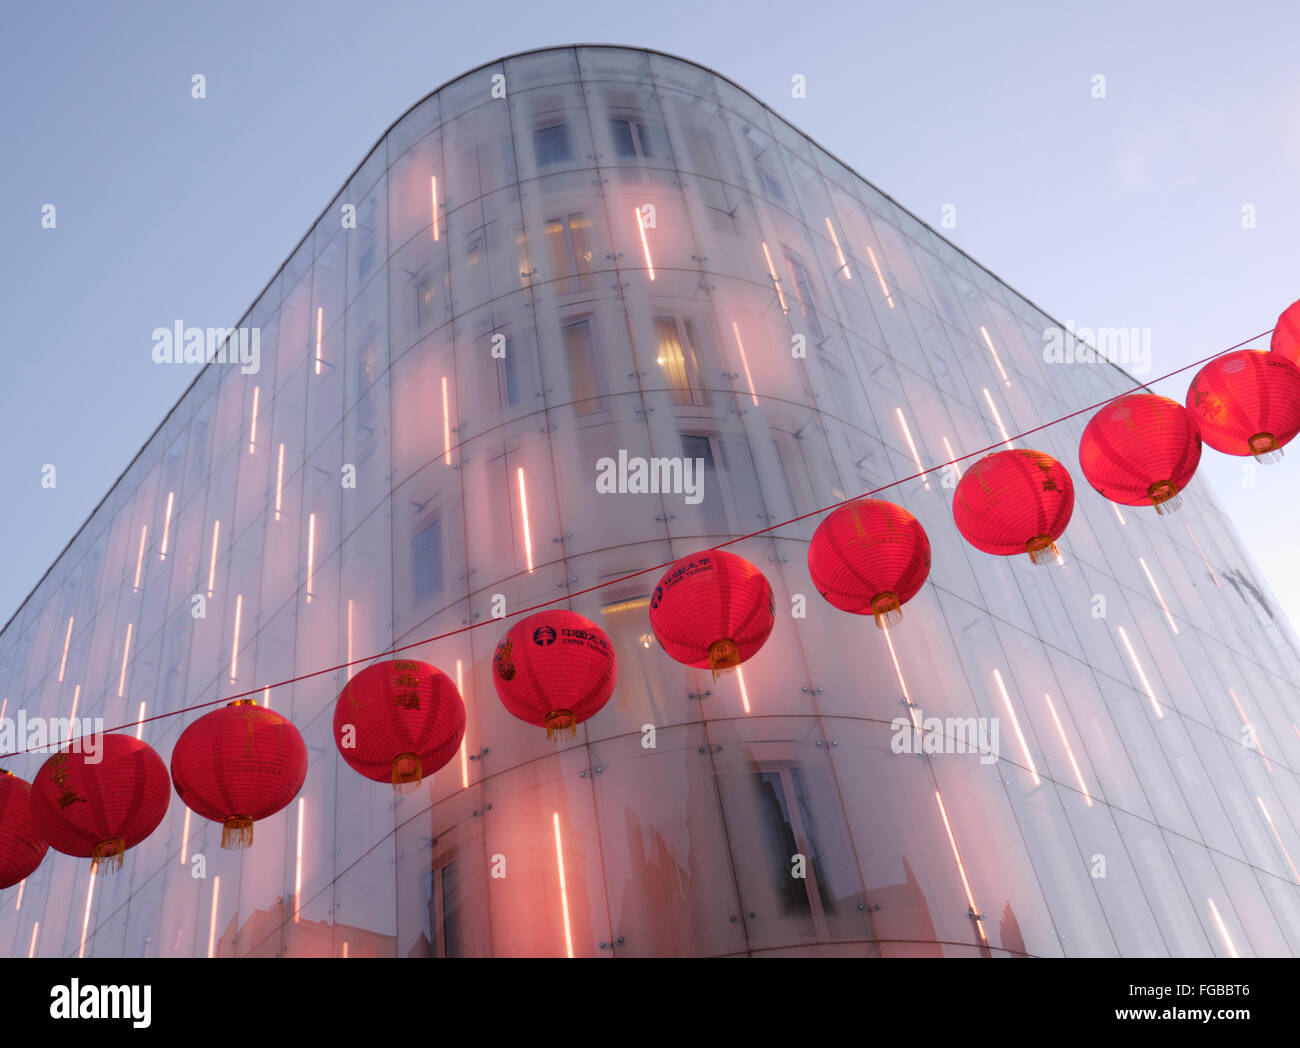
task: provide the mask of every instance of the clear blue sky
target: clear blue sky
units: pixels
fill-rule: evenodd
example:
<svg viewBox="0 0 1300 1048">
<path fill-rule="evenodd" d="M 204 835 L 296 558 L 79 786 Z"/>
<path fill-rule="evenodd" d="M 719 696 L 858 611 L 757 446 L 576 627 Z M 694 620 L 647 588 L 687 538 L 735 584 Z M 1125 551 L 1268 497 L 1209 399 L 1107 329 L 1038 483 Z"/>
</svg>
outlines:
<svg viewBox="0 0 1300 1048">
<path fill-rule="evenodd" d="M 151 331 L 178 318 L 203 327 L 233 325 L 382 131 L 414 101 L 463 71 L 504 54 L 557 43 L 608 42 L 657 48 L 709 65 L 753 92 L 936 228 L 945 203 L 958 208 L 951 239 L 1056 318 L 1086 327 L 1150 327 L 1155 375 L 1271 327 L 1280 309 L 1300 295 L 1300 4 L 1287 3 L 923 3 L 746 1 L 417 3 L 172 3 L 4 5 L 0 13 L 0 317 L 0 492 L 0 622 L 6 621 L 175 401 L 194 373 L 151 363 Z M 1207 451 L 1198 482 L 1212 484 L 1294 622 L 1300 622 L 1300 557 L 1294 537 L 1300 463 L 1299 444 L 1280 465 L 1259 470 L 1256 489 L 1241 486 L 1241 462 Z M 41 489 L 42 464 L 57 464 L 58 489 Z M 40 229 L 41 206 L 57 205 L 57 230 Z M 794 73 L 807 76 L 807 99 L 789 97 Z M 190 98 L 190 77 L 207 77 L 207 99 Z M 1106 76 L 1107 99 L 1091 97 L 1091 77 Z M 1158 388 L 1181 400 L 1187 376 Z M 1244 204 L 1257 210 L 1257 228 L 1241 228 Z"/>
</svg>

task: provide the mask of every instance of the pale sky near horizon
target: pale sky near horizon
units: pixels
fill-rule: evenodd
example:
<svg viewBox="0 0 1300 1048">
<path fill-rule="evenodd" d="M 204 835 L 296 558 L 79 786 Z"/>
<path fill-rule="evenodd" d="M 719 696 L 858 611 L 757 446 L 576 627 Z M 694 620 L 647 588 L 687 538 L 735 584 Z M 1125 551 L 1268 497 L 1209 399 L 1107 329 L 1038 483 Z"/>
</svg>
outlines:
<svg viewBox="0 0 1300 1048">
<path fill-rule="evenodd" d="M 151 332 L 178 317 L 202 326 L 233 326 L 385 128 L 420 97 L 471 67 L 516 51 L 578 41 L 652 47 L 710 66 L 749 90 L 936 229 L 945 205 L 956 206 L 957 226 L 942 233 L 1053 317 L 1084 327 L 1150 328 L 1154 376 L 1269 329 L 1300 290 L 1300 67 L 1294 60 L 1300 5 L 1288 3 L 1100 3 L 1081 5 L 838 2 L 732 3 L 662 0 L 648 9 L 572 0 L 476 5 L 231 2 L 204 8 L 150 0 L 114 10 L 87 2 L 0 11 L 1 142 L 0 255 L 0 403 L 5 450 L 0 457 L 0 623 L 7 621 L 194 377 L 192 370 L 153 365 Z M 1292 622 L 1300 624 L 1300 556 L 1292 539 L 1300 476 L 1299 443 L 1279 465 L 1258 470 L 1256 487 L 1243 486 L 1242 462 L 1207 450 L 1196 482 L 1211 485 Z M 1155 388 L 1181 401 L 1190 373 Z M 43 463 L 59 465 L 55 491 L 40 486 Z M 41 229 L 41 206 L 57 205 L 57 230 Z M 807 98 L 791 98 L 791 75 L 807 77 Z M 206 76 L 207 98 L 190 98 L 194 73 Z M 1106 76 L 1106 98 L 1093 98 L 1093 75 Z M 1242 227 L 1245 206 L 1255 209 L 1255 228 Z"/>
</svg>

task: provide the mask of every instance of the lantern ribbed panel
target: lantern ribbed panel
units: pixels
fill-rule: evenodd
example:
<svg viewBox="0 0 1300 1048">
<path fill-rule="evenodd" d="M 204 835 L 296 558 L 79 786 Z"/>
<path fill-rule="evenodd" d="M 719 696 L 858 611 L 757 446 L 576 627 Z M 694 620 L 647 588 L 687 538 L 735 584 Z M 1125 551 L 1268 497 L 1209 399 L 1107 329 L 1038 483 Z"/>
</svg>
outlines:
<svg viewBox="0 0 1300 1048">
<path fill-rule="evenodd" d="M 1254 350 L 1239 350 L 1213 359 L 1197 373 L 1188 391 L 1186 403 L 1206 444 L 1226 454 L 1263 456 L 1278 451 L 1300 431 L 1300 368 L 1279 354 Z"/>
<path fill-rule="evenodd" d="M 963 537 L 973 546 L 986 553 L 1009 556 L 1028 552 L 1031 541 L 1042 538 L 1054 541 L 1063 533 L 1071 517 L 1073 506 L 1073 482 L 1065 467 L 1049 455 L 1031 449 L 1009 449 L 992 453 L 978 460 L 963 475 L 954 492 L 953 511 L 956 524 Z"/>
<path fill-rule="evenodd" d="M 117 855 L 120 863 L 120 852 L 101 848 L 108 842 L 120 841 L 123 848 L 130 848 L 147 838 L 165 818 L 170 798 L 171 784 L 166 765 L 151 747 L 129 735 L 110 733 L 100 737 L 101 750 L 94 755 L 98 762 L 89 764 L 86 753 L 73 753 L 68 747 L 50 757 L 40 768 L 32 787 L 32 809 L 39 829 L 52 848 L 73 856 L 98 858 Z"/>
<path fill-rule="evenodd" d="M 811 539 L 808 554 L 808 566 L 813 583 L 824 598 L 837 609 L 858 614 L 878 613 L 882 603 L 899 607 L 917 593 L 928 576 L 932 556 L 928 537 L 918 520 L 905 509 L 885 500 L 859 499 L 833 510 L 821 523 Z M 877 600 L 885 594 L 892 595 L 893 600 Z"/>
<path fill-rule="evenodd" d="M 607 703 L 615 687 L 617 671 L 615 650 L 606 633 L 590 619 L 569 610 L 554 609 L 538 612 L 514 623 L 498 644 L 493 659 L 493 682 L 502 704 L 514 716 L 530 724 L 554 729 L 556 720 L 547 718 L 558 711 L 571 713 L 571 727 L 590 718 Z"/>
<path fill-rule="evenodd" d="M 720 550 L 709 550 L 678 559 L 661 578 L 651 598 L 649 617 L 652 631 L 668 655 L 679 662 L 698 668 L 712 668 L 744 662 L 763 646 L 774 625 L 774 604 L 771 586 L 759 568 L 738 555 Z M 710 659 L 710 647 L 719 641 L 735 641 L 734 661 L 723 663 Z"/>
<path fill-rule="evenodd" d="M 342 691 L 335 707 L 334 736 L 340 753 L 351 768 L 371 780 L 398 784 L 394 777 L 394 761 L 405 753 L 419 757 L 420 769 L 412 783 L 430 775 L 450 761 L 460 747 L 466 724 L 465 705 L 453 682 L 435 666 L 413 660 L 391 660 L 367 667 L 356 675 Z M 347 725 L 353 726 L 354 748 L 344 746 L 344 732 Z"/>
<path fill-rule="evenodd" d="M 1202 443 L 1196 423 L 1184 406 L 1166 397 L 1153 394 L 1129 394 L 1104 405 L 1090 420 L 1080 440 L 1079 455 L 1081 468 L 1090 485 L 1110 501 L 1131 506 L 1160 505 L 1176 498 L 1193 476 L 1201 457 Z"/>
<path fill-rule="evenodd" d="M 1300 299 L 1286 309 L 1279 317 L 1270 342 L 1270 350 L 1300 366 Z"/>
<path fill-rule="evenodd" d="M 31 809 L 31 784 L 11 773 L 0 771 L 0 890 L 17 884 L 36 870 L 42 861 L 48 849 L 48 844 L 38 828 Z"/>
<path fill-rule="evenodd" d="M 279 713 L 254 704 L 234 704 L 206 714 L 185 729 L 176 743 L 171 760 L 171 773 L 178 796 L 190 809 L 206 819 L 223 823 L 236 817 L 258 821 L 288 806 L 300 789 L 306 776 L 308 757 L 304 741 L 295 727 Z"/>
</svg>

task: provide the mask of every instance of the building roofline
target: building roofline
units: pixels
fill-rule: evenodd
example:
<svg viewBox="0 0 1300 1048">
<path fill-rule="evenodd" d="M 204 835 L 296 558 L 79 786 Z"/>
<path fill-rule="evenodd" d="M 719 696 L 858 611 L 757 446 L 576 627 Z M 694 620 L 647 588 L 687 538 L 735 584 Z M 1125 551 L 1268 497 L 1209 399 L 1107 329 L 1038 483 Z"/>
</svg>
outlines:
<svg viewBox="0 0 1300 1048">
<path fill-rule="evenodd" d="M 525 56 L 549 52 L 594 48 L 653 54 L 696 67 L 735 87 L 838 163 L 911 218 L 1060 327 L 1065 326 L 995 273 L 882 190 L 858 171 L 746 88 L 711 67 L 687 58 L 653 48 L 620 44 L 587 42 L 532 48 L 497 57 L 455 75 L 414 102 L 385 128 L 331 197 L 243 313 L 235 327 L 239 328 L 306 241 L 310 238 L 335 201 L 387 137 L 410 113 L 457 81 L 492 66 Z M 0 635 L 6 632 L 56 566 L 184 401 L 213 362 L 204 365 L 132 457 L 85 519 L 0 629 Z M 1138 381 L 1112 361 L 1105 361 L 1131 381 Z"/>
</svg>

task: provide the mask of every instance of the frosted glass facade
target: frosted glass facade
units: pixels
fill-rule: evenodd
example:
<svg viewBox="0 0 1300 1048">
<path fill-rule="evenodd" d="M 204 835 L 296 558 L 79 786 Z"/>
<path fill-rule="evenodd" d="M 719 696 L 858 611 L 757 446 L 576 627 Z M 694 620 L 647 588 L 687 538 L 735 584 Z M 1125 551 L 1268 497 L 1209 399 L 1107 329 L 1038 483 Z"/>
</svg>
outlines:
<svg viewBox="0 0 1300 1048">
<path fill-rule="evenodd" d="M 330 719 L 347 671 L 330 671 L 263 696 L 302 730 L 312 759 L 300 801 L 258 826 L 250 851 L 221 851 L 218 830 L 173 801 L 163 825 L 89 895 L 89 862 L 52 853 L 24 885 L 0 893 L 0 950 L 20 956 L 922 955 L 1291 955 L 1300 950 L 1300 699 L 1296 640 L 1219 508 L 1196 483 L 1176 515 L 1114 508 L 1085 486 L 1076 453 L 1086 414 L 1029 439 L 1071 468 L 1079 496 L 1057 565 L 986 556 L 963 544 L 951 521 L 951 470 L 889 489 L 928 529 L 934 568 L 888 646 L 883 631 L 820 600 L 805 567 L 816 516 L 729 547 L 763 568 L 776 593 L 777 627 L 743 673 L 713 678 L 668 660 L 650 634 L 646 603 L 659 571 L 577 592 L 859 494 L 1131 388 L 1135 381 L 1107 363 L 1045 364 L 1047 316 L 737 86 L 700 66 L 641 49 L 557 47 L 477 68 L 418 103 L 386 133 L 240 323 L 260 331 L 261 371 L 210 363 L 0 635 L 0 692 L 8 715 L 101 716 L 109 728 L 307 674 L 401 644 L 477 626 L 412 651 L 462 682 L 469 720 L 464 751 L 410 796 L 360 778 L 336 755 Z M 565 605 L 599 622 L 617 645 L 619 684 L 610 704 L 562 745 L 504 712 L 491 685 L 491 654 L 507 623 L 492 620 L 494 594 L 513 611 L 571 593 Z M 597 461 L 619 455 L 700 460 L 703 496 L 596 492 Z M 1001 756 L 894 753 L 895 718 L 997 718 Z M 165 759 L 194 713 L 148 722 L 139 730 Z M 25 754 L 3 764 L 30 781 L 45 757 Z"/>
</svg>

